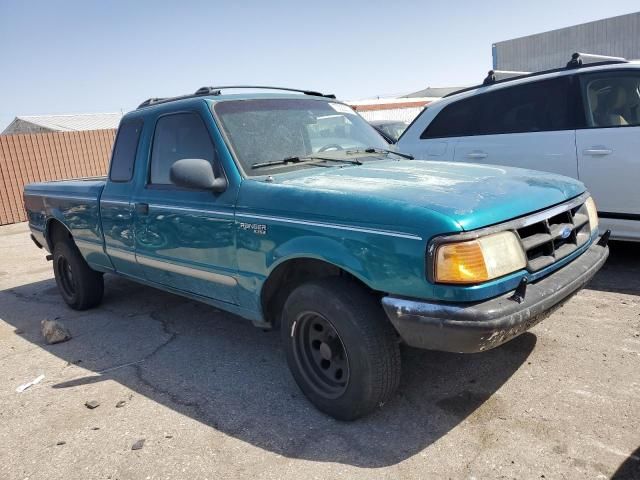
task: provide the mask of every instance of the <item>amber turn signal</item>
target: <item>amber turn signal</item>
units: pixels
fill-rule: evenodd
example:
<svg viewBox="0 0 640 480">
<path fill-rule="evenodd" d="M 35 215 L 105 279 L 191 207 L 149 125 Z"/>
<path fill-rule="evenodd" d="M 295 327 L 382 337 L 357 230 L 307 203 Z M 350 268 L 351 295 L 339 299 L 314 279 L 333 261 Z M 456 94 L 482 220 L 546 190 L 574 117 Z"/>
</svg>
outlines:
<svg viewBox="0 0 640 480">
<path fill-rule="evenodd" d="M 436 274 L 436 281 L 444 283 L 475 283 L 488 280 L 488 275 L 482 251 L 477 240 L 472 241 L 452 244 L 441 246 L 437 251 Z"/>
<path fill-rule="evenodd" d="M 474 240 L 444 244 L 438 247 L 436 253 L 434 273 L 435 281 L 441 283 L 464 284 L 471 284 L 484 282 L 508 274 L 526 267 L 526 259 L 520 243 L 513 232 L 506 231 L 479 238 Z"/>
</svg>

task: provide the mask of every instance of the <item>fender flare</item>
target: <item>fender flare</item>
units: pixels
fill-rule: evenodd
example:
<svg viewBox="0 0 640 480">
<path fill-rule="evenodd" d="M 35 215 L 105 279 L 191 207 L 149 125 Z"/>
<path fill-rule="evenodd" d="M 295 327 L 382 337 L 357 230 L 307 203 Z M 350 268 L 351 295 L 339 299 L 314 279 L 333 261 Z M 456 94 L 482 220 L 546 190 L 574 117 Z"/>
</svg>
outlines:
<svg viewBox="0 0 640 480">
<path fill-rule="evenodd" d="M 53 245 L 51 240 L 50 233 L 51 224 L 55 221 L 65 228 L 71 238 L 73 238 L 73 234 L 69 228 L 64 222 L 62 214 L 59 210 L 56 209 L 52 211 L 51 215 L 48 215 L 45 221 L 45 225 L 44 234 L 45 239 L 50 252 L 53 252 Z"/>
<path fill-rule="evenodd" d="M 352 252 L 341 243 L 332 238 L 306 235 L 294 238 L 273 250 L 267 260 L 271 260 L 268 264 L 268 269 L 263 286 L 271 275 L 279 266 L 288 261 L 298 259 L 311 259 L 325 262 L 343 270 L 352 275 L 366 285 L 369 285 L 371 281 L 368 271 L 360 260 L 354 256 Z"/>
</svg>

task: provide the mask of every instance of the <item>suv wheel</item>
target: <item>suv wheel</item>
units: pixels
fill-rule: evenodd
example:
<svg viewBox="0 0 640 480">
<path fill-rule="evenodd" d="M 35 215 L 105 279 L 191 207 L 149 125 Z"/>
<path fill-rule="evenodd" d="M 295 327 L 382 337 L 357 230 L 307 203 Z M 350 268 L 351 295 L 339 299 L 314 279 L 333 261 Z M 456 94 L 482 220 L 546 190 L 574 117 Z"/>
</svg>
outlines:
<svg viewBox="0 0 640 480">
<path fill-rule="evenodd" d="M 102 300 L 104 288 L 103 275 L 91 269 L 84 259 L 75 245 L 64 241 L 55 243 L 53 254 L 53 266 L 56 283 L 63 299 L 70 307 L 76 310 L 84 310 L 97 306 Z"/>
<path fill-rule="evenodd" d="M 361 286 L 341 278 L 332 277 L 303 284 L 291 293 L 284 306 L 281 331 L 288 364 L 294 378 L 303 392 L 318 409 L 340 420 L 353 420 L 366 414 L 385 403 L 393 394 L 399 383 L 401 369 L 398 337 L 385 315 L 377 299 Z"/>
</svg>

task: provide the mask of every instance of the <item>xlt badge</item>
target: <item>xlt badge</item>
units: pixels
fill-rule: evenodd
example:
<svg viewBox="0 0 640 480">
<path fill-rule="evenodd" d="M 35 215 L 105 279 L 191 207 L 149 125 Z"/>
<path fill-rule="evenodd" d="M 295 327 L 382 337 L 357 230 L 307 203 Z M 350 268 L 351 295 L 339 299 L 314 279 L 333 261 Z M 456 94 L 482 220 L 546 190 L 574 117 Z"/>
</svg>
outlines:
<svg viewBox="0 0 640 480">
<path fill-rule="evenodd" d="M 240 228 L 247 231 L 251 231 L 255 234 L 260 235 L 266 235 L 267 233 L 267 225 L 263 224 L 246 223 L 242 222 L 239 225 Z"/>
</svg>

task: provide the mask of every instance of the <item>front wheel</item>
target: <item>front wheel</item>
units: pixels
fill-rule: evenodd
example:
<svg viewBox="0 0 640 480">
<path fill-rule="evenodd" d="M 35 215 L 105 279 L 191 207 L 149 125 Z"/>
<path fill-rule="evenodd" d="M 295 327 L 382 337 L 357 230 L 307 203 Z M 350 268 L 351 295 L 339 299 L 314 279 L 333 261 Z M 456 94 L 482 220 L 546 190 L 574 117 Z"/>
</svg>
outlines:
<svg viewBox="0 0 640 480">
<path fill-rule="evenodd" d="M 61 295 L 66 303 L 75 310 L 84 310 L 97 306 L 102 300 L 104 288 L 103 275 L 91 269 L 84 259 L 75 245 L 69 242 L 63 241 L 56 243 L 53 250 L 53 267 L 56 282 Z"/>
<path fill-rule="evenodd" d="M 399 384 L 401 368 L 398 338 L 376 298 L 359 285 L 342 278 L 332 277 L 300 285 L 290 294 L 284 306 L 282 320 L 282 336 L 288 364 L 294 378 L 303 392 L 318 409 L 340 420 L 353 420 L 369 413 L 389 400 Z"/>
</svg>

